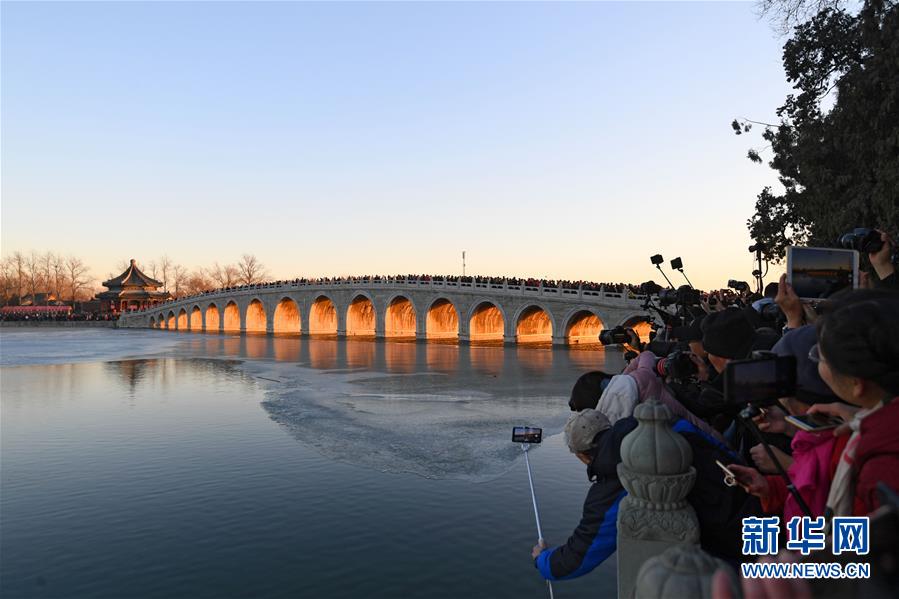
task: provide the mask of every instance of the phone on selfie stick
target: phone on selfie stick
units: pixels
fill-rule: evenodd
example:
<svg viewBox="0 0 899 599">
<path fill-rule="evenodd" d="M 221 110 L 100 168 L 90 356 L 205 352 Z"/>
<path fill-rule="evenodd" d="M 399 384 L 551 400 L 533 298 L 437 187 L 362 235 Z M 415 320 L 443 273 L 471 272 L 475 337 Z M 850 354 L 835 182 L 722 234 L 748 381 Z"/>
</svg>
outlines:
<svg viewBox="0 0 899 599">
<path fill-rule="evenodd" d="M 532 474 L 529 462 L 528 453 L 530 444 L 541 443 L 542 439 L 542 428 L 522 426 L 513 427 L 512 441 L 515 443 L 520 443 L 524 453 L 528 476 L 538 535 L 538 543 L 544 541 L 541 527 Z M 551 581 L 547 580 L 547 585 L 549 592 L 550 599 L 554 599 L 553 591 Z"/>
</svg>

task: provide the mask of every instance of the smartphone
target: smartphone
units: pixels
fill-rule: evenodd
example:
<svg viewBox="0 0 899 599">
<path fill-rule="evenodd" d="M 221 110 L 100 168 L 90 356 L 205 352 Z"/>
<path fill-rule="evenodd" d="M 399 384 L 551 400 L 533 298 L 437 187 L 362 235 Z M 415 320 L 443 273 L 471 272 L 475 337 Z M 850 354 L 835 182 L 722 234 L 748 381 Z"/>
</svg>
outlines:
<svg viewBox="0 0 899 599">
<path fill-rule="evenodd" d="M 724 370 L 724 397 L 729 404 L 741 406 L 750 403 L 761 405 L 770 405 L 776 398 L 795 396 L 796 382 L 796 356 L 777 356 L 773 356 L 747 360 L 730 361 Z"/>
<path fill-rule="evenodd" d="M 809 432 L 815 432 L 833 429 L 843 424 L 843 420 L 817 414 L 806 414 L 798 416 L 786 416 L 785 420 L 789 422 L 801 430 Z"/>
<path fill-rule="evenodd" d="M 516 443 L 541 443 L 542 439 L 542 428 L 522 426 L 513 427 L 512 441 Z"/>
<path fill-rule="evenodd" d="M 787 250 L 787 280 L 801 300 L 818 300 L 826 298 L 843 289 L 850 288 L 854 289 L 858 287 L 859 264 L 859 253 L 854 250 L 789 246 Z"/>
</svg>

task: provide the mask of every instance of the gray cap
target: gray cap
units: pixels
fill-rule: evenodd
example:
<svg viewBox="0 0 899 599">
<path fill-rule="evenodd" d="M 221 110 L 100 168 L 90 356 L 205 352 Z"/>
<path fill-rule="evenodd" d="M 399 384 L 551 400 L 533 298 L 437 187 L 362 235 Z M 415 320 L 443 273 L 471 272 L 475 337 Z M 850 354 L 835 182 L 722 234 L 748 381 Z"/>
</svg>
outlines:
<svg viewBox="0 0 899 599">
<path fill-rule="evenodd" d="M 610 420 L 602 413 L 593 409 L 585 409 L 573 415 L 569 420 L 565 428 L 565 435 L 569 450 L 573 453 L 586 452 L 594 447 L 594 439 L 598 433 L 611 428 Z"/>
</svg>

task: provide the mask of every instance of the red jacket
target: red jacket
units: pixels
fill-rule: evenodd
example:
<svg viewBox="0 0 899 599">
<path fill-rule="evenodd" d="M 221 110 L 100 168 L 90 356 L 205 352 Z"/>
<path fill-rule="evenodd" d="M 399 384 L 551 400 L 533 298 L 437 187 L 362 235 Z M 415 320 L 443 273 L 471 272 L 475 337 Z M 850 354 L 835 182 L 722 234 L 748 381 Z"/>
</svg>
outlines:
<svg viewBox="0 0 899 599">
<path fill-rule="evenodd" d="M 878 482 L 884 482 L 894 490 L 899 490 L 899 398 L 894 398 L 892 401 L 862 420 L 860 427 L 860 433 L 854 461 L 855 483 L 855 495 L 854 514 L 860 516 L 864 516 L 875 510 L 880 505 L 875 488 Z"/>
</svg>

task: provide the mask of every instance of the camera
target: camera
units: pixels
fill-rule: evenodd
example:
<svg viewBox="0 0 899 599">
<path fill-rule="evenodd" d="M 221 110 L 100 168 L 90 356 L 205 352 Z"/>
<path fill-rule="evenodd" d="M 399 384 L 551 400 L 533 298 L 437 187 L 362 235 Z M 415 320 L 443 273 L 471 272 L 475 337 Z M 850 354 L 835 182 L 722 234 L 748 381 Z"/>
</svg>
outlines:
<svg viewBox="0 0 899 599">
<path fill-rule="evenodd" d="M 656 364 L 656 369 L 658 374 L 663 377 L 670 377 L 673 379 L 681 381 L 688 380 L 695 377 L 698 373 L 698 367 L 692 360 L 690 352 L 683 350 L 675 350 L 667 355 L 667 357 L 660 359 Z"/>
<path fill-rule="evenodd" d="M 683 285 L 677 289 L 667 289 L 659 291 L 658 295 L 659 299 L 659 303 L 663 306 L 668 306 L 676 303 L 686 306 L 700 305 L 701 295 L 700 291 L 692 288 L 687 285 Z"/>
<path fill-rule="evenodd" d="M 672 269 L 674 270 L 678 270 L 683 268 L 683 263 L 681 257 L 677 257 L 677 258 L 671 260 L 670 263 Z"/>
<path fill-rule="evenodd" d="M 752 359 L 729 362 L 724 371 L 724 396 L 727 403 L 740 407 L 750 404 L 759 407 L 774 405 L 779 397 L 789 397 L 795 395 L 797 369 L 795 356 L 781 356 L 768 352 L 756 352 Z"/>
<path fill-rule="evenodd" d="M 650 280 L 641 284 L 640 288 L 642 293 L 648 296 L 657 295 L 663 288 L 655 282 Z"/>
<path fill-rule="evenodd" d="M 602 345 L 622 344 L 626 343 L 630 344 L 639 338 L 636 333 L 632 328 L 624 327 L 619 325 L 611 329 L 601 331 L 599 335 L 599 339 Z"/>
<path fill-rule="evenodd" d="M 740 281 L 731 279 L 732 280 L 728 280 L 728 287 L 735 290 L 740 292 L 749 291 L 750 287 L 748 283 L 744 281 Z"/>
<path fill-rule="evenodd" d="M 855 228 L 852 232 L 842 235 L 839 240 L 839 244 L 842 248 L 849 249 L 854 249 L 862 253 L 875 253 L 879 251 L 883 248 L 884 243 L 881 239 L 881 233 L 875 230 L 868 228 Z"/>
<path fill-rule="evenodd" d="M 657 266 L 661 264 L 664 260 L 663 256 L 661 254 L 657 254 L 650 257 L 652 265 L 657 265 Z"/>
</svg>

